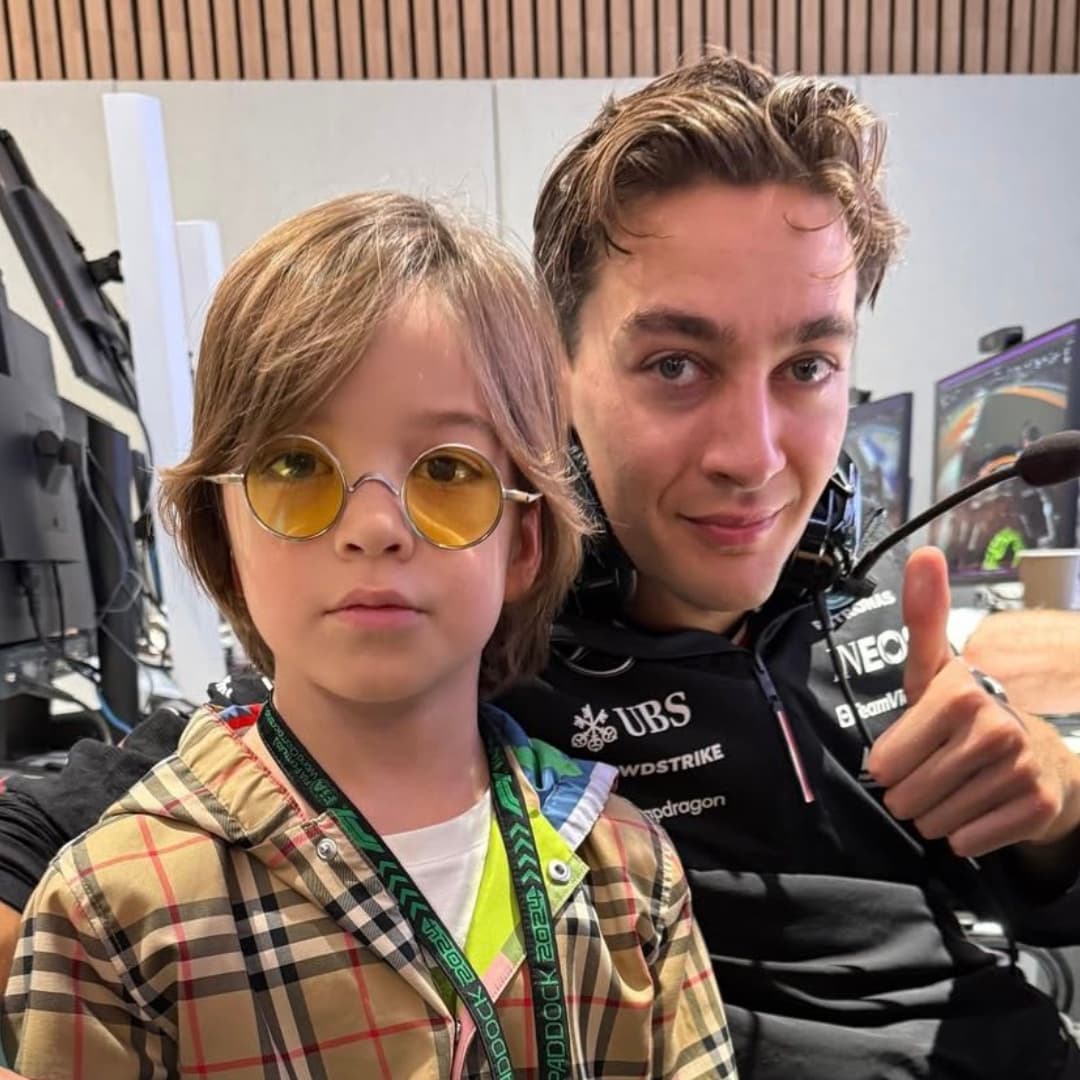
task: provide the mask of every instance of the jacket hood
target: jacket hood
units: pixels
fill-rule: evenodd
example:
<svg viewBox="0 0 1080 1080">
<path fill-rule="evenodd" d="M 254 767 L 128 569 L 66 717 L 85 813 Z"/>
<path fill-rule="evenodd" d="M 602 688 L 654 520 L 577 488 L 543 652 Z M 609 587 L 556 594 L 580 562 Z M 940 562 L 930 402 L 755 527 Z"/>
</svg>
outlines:
<svg viewBox="0 0 1080 1080">
<path fill-rule="evenodd" d="M 105 817 L 131 812 L 148 814 L 194 827 L 226 842 L 253 846 L 285 826 L 288 818 L 299 813 L 299 808 L 242 739 L 243 733 L 258 719 L 260 704 L 227 707 L 205 706 L 197 711 L 183 732 L 176 754 L 167 760 L 171 768 L 192 774 L 204 793 L 203 799 L 179 798 L 154 769 L 105 813 Z M 604 763 L 574 759 L 541 740 L 531 739 L 506 711 L 485 704 L 480 715 L 495 727 L 509 753 L 509 759 L 520 781 L 534 791 L 544 817 L 573 850 L 577 848 L 595 823 L 615 785 L 618 770 Z M 206 790 L 214 794 L 213 800 L 204 799 Z M 230 762 L 223 770 L 222 760 Z"/>
</svg>

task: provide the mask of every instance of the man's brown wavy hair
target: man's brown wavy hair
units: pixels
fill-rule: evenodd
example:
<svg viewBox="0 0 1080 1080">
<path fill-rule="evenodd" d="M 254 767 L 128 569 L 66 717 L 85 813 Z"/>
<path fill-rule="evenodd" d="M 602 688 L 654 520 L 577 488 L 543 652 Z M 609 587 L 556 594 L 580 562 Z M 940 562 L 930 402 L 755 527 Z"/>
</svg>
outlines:
<svg viewBox="0 0 1080 1080">
<path fill-rule="evenodd" d="M 904 227 L 887 206 L 882 189 L 886 129 L 883 121 L 843 86 L 817 77 L 776 77 L 767 70 L 725 53 L 717 53 L 677 70 L 618 100 L 610 98 L 592 125 L 567 148 L 546 179 L 534 216 L 534 257 L 555 303 L 564 342 L 573 356 L 582 305 L 592 289 L 600 261 L 611 249 L 624 250 L 612 239 L 620 232 L 622 215 L 640 199 L 680 190 L 708 179 L 740 186 L 774 183 L 795 184 L 836 199 L 852 244 L 857 275 L 857 304 L 874 302 L 886 271 L 897 254 Z"/>
</svg>

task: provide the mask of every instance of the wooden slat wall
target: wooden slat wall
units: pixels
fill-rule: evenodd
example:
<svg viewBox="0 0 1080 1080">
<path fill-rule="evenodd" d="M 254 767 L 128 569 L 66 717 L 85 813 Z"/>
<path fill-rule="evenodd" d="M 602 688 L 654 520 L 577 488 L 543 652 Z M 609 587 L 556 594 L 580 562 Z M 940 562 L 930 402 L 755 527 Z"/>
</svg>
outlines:
<svg viewBox="0 0 1080 1080">
<path fill-rule="evenodd" d="M 1080 0 L 0 0 L 0 80 L 75 79 L 325 79 L 567 77 L 651 76 L 700 55 L 707 44 L 723 45 L 777 69 L 836 74 L 887 73 L 1077 73 L 1080 59 Z"/>
</svg>

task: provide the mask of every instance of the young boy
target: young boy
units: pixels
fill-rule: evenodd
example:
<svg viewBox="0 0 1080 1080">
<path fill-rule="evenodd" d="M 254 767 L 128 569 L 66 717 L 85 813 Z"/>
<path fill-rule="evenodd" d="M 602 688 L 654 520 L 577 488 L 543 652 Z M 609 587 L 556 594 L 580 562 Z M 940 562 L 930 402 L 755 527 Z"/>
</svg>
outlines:
<svg viewBox="0 0 1080 1080">
<path fill-rule="evenodd" d="M 185 557 L 275 688 L 266 707 L 200 710 L 184 733 L 177 754 L 154 769 L 91 830 L 60 853 L 29 904 L 5 1004 L 4 1044 L 28 1077 L 463 1077 L 721 1077 L 734 1075 L 725 1018 L 676 855 L 663 833 L 611 793 L 614 769 L 576 762 L 526 737 L 508 715 L 480 702 L 542 662 L 549 624 L 579 566 L 581 522 L 566 476 L 557 336 L 539 287 L 495 241 L 406 196 L 382 194 L 340 198 L 283 223 L 244 254 L 225 276 L 209 314 L 197 377 L 193 446 L 189 458 L 165 478 L 163 496 Z"/>
</svg>

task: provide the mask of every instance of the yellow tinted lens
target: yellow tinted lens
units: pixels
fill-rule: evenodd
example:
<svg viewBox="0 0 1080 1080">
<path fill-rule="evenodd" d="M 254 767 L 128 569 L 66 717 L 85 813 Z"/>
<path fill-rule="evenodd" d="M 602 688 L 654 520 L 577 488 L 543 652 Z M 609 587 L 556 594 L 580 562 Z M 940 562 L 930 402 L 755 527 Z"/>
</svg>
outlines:
<svg viewBox="0 0 1080 1080">
<path fill-rule="evenodd" d="M 301 438 L 292 437 L 272 441 L 256 457 L 247 470 L 246 489 L 250 505 L 257 518 L 270 530 L 284 537 L 296 539 L 310 538 L 327 529 L 337 517 L 344 495 L 339 473 L 324 451 L 314 443 Z"/>
<path fill-rule="evenodd" d="M 406 478 L 404 497 L 408 513 L 414 525 L 428 540 L 441 547 L 460 548 L 476 543 L 488 534 L 498 520 L 502 499 L 501 483 L 492 465 L 480 455 L 460 448 L 443 447 L 432 450 L 419 459 Z"/>
</svg>

